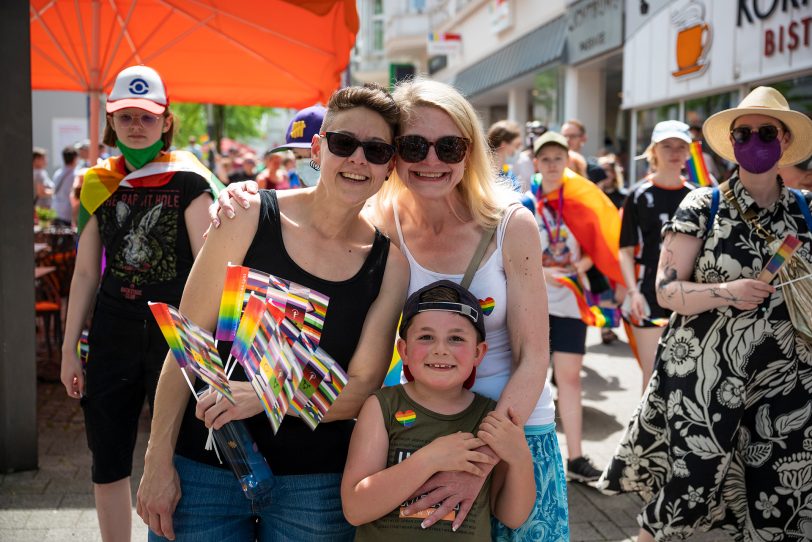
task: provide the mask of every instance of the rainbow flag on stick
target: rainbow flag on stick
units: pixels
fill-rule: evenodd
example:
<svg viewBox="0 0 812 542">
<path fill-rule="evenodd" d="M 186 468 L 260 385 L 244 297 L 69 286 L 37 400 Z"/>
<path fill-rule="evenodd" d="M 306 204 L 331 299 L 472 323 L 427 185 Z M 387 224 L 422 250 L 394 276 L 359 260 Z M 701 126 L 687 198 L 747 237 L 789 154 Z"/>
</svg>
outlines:
<svg viewBox="0 0 812 542">
<path fill-rule="evenodd" d="M 314 347 L 318 346 L 329 301 L 329 297 L 303 286 L 248 267 L 229 265 L 226 274 L 226 278 L 219 311 L 216 335 L 217 340 L 233 341 L 237 330 L 239 316 L 252 294 L 264 299 L 276 309 L 282 312 L 286 320 L 283 325 L 291 341 L 296 340 L 300 334 L 306 335 Z"/>
<path fill-rule="evenodd" d="M 557 277 L 556 281 L 574 294 L 580 314 L 581 320 L 589 326 L 598 327 L 616 327 L 619 323 L 618 310 L 613 308 L 597 306 L 589 303 L 587 299 L 587 295 L 576 275 Z"/>
<path fill-rule="evenodd" d="M 758 280 L 769 284 L 778 273 L 780 269 L 786 262 L 790 260 L 794 253 L 797 251 L 801 244 L 798 238 L 791 234 L 786 237 L 781 245 L 762 270 L 758 277 Z"/>
<path fill-rule="evenodd" d="M 695 141 L 690 144 L 690 156 L 686 164 L 686 168 L 691 182 L 697 186 L 702 187 L 711 186 L 714 184 L 709 174 L 702 150 L 702 143 L 699 141 Z"/>
<path fill-rule="evenodd" d="M 156 303 L 150 302 L 149 307 L 164 336 L 176 361 L 182 369 L 188 369 L 234 404 L 227 377 L 224 371 L 222 361 L 215 346 L 213 337 L 208 331 L 194 324 L 180 313 L 177 308 L 164 303 Z"/>
</svg>

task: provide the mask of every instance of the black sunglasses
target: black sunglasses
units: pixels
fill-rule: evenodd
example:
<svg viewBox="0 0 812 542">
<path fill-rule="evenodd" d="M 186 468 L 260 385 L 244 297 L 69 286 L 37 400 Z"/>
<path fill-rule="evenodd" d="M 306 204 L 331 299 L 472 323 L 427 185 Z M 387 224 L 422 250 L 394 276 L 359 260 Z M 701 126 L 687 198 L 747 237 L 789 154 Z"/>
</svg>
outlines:
<svg viewBox="0 0 812 542">
<path fill-rule="evenodd" d="M 353 136 L 339 132 L 326 132 L 320 135 L 326 136 L 329 151 L 333 154 L 340 157 L 348 157 L 352 155 L 359 146 L 361 146 L 367 161 L 373 164 L 380 165 L 388 163 L 395 154 L 395 148 L 391 145 L 387 143 L 378 141 L 361 141 Z"/>
<path fill-rule="evenodd" d="M 404 135 L 396 138 L 395 143 L 397 148 L 398 156 L 406 162 L 414 163 L 419 162 L 425 159 L 431 146 L 434 146 L 437 157 L 443 162 L 450 164 L 454 164 L 458 163 L 464 159 L 469 144 L 469 140 L 465 138 L 456 136 L 444 136 L 439 138 L 434 142 L 430 142 L 424 137 L 417 135 Z"/>
<path fill-rule="evenodd" d="M 778 127 L 768 124 L 755 128 L 744 125 L 732 129 L 730 133 L 734 141 L 739 144 L 744 144 L 750 140 L 752 133 L 757 132 L 761 141 L 765 143 L 769 143 L 775 140 L 778 136 Z"/>
</svg>

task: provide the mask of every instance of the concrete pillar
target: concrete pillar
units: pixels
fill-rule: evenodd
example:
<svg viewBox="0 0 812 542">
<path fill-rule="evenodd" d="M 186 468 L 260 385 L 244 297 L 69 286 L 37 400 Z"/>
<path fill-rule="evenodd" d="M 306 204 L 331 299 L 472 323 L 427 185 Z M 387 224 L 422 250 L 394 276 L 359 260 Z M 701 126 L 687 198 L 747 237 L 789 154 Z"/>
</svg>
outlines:
<svg viewBox="0 0 812 542">
<path fill-rule="evenodd" d="M 521 128 L 523 136 L 525 125 L 528 120 L 529 96 L 529 89 L 522 87 L 513 87 L 509 89 L 508 98 L 508 119 L 518 123 Z"/>
<path fill-rule="evenodd" d="M 31 86 L 29 7 L 28 2 L 1 2 L 0 7 L 0 65 L 5 67 L 4 82 L 0 87 L 0 101 L 8 113 L 0 127 L 0 163 L 4 164 L 0 179 L 0 215 L 4 219 L 0 229 L 0 473 L 37 469 L 37 429 L 36 406 L 37 402 L 35 340 L 32 172 L 30 160 L 32 145 Z"/>
<path fill-rule="evenodd" d="M 585 156 L 595 156 L 603 144 L 603 137 L 605 129 L 605 78 L 603 69 L 599 68 L 575 67 L 568 66 L 565 70 L 564 107 L 564 121 L 571 119 L 577 119 L 586 126 L 588 139 L 586 144 L 582 151 Z"/>
</svg>

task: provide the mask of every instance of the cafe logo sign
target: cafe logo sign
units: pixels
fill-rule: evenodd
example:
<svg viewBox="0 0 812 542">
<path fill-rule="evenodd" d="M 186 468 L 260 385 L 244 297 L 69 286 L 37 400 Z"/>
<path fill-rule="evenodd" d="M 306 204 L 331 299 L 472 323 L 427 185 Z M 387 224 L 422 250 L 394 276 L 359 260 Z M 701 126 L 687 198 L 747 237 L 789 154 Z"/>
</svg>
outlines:
<svg viewBox="0 0 812 542">
<path fill-rule="evenodd" d="M 711 27 L 705 20 L 705 7 L 703 3 L 693 0 L 686 7 L 671 12 L 671 21 L 677 30 L 676 47 L 676 59 L 677 69 L 671 73 L 677 79 L 682 80 L 700 75 L 706 70 L 709 63 L 706 57 L 710 49 L 712 36 Z"/>
</svg>

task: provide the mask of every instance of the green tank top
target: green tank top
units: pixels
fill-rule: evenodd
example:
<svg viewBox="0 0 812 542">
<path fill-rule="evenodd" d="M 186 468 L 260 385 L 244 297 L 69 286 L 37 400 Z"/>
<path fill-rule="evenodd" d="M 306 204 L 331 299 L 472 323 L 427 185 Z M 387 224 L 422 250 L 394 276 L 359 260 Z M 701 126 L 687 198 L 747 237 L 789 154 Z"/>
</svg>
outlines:
<svg viewBox="0 0 812 542">
<path fill-rule="evenodd" d="M 439 437 L 458 432 L 475 433 L 482 419 L 495 408 L 497 402 L 477 394 L 470 406 L 461 412 L 453 415 L 438 414 L 423 407 L 408 397 L 401 384 L 376 391 L 389 439 L 389 448 L 387 460 L 387 468 L 405 460 L 409 455 Z M 476 541 L 487 542 L 491 540 L 489 491 L 491 482 L 489 476 L 464 522 L 456 532 L 452 532 L 451 527 L 453 518 L 441 520 L 429 529 L 422 529 L 420 525 L 424 518 L 400 517 L 400 507 L 380 519 L 357 528 L 355 542 L 384 541 L 388 542 L 437 541 L 471 542 Z"/>
</svg>

